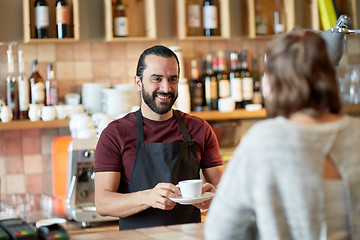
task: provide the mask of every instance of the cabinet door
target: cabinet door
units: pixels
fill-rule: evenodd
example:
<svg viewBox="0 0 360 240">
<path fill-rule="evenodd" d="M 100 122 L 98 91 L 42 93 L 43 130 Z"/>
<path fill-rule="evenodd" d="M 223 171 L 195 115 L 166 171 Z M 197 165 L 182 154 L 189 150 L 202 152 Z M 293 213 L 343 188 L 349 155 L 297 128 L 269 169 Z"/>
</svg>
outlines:
<svg viewBox="0 0 360 240">
<path fill-rule="evenodd" d="M 155 39 L 157 35 L 156 30 L 155 0 L 122 0 L 124 5 L 127 18 L 128 22 L 128 37 L 114 37 L 113 24 L 113 7 L 116 3 L 116 0 L 104 0 L 105 29 L 105 37 L 107 41 L 121 41 L 138 40 Z"/>
<path fill-rule="evenodd" d="M 79 40 L 79 0 L 67 0 L 67 4 L 68 3 L 71 10 L 71 14 L 70 18 L 71 20 L 70 29 L 70 37 L 68 38 L 58 39 L 56 29 L 56 21 L 55 8 L 56 0 L 46 0 L 48 6 L 49 16 L 49 29 L 48 27 L 49 34 L 49 38 L 44 38 L 40 39 L 36 38 L 35 30 L 35 12 L 34 8 L 35 0 L 23 0 L 23 37 L 25 43 L 30 42 L 51 42 L 58 41 L 62 42 L 67 41 L 75 41 Z"/>
</svg>

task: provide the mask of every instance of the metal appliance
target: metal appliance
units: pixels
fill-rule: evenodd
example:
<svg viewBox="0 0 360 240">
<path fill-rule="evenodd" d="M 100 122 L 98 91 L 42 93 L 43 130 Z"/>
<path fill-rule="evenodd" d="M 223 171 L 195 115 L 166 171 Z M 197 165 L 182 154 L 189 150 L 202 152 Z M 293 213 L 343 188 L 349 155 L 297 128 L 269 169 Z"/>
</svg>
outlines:
<svg viewBox="0 0 360 240">
<path fill-rule="evenodd" d="M 94 200 L 95 191 L 94 180 L 94 163 L 95 159 L 94 156 L 97 138 L 89 138 L 87 139 L 74 139 L 69 143 L 68 150 L 68 162 L 66 196 L 66 212 L 69 218 L 76 221 L 81 222 L 83 227 L 87 227 L 91 226 L 91 222 L 112 221 L 118 220 L 118 218 L 112 217 L 101 217 L 96 211 Z"/>
</svg>

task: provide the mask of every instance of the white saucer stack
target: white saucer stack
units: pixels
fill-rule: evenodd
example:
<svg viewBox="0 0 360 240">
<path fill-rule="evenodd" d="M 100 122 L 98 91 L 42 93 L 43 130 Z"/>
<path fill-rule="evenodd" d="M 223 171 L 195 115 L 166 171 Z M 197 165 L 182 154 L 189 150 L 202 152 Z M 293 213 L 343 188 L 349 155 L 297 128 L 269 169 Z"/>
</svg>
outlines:
<svg viewBox="0 0 360 240">
<path fill-rule="evenodd" d="M 104 86 L 103 84 L 99 83 L 84 83 L 82 86 L 82 103 L 87 112 L 91 114 L 93 113 L 102 112 L 102 93 Z"/>
</svg>

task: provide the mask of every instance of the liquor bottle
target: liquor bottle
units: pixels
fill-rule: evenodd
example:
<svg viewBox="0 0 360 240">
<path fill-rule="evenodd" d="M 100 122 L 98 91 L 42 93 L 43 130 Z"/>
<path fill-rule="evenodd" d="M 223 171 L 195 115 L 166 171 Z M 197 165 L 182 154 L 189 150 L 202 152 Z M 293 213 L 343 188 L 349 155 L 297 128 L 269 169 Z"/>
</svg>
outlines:
<svg viewBox="0 0 360 240">
<path fill-rule="evenodd" d="M 275 0 L 275 4 L 274 19 L 274 24 L 273 26 L 274 34 L 280 34 L 285 32 L 285 14 L 282 0 Z"/>
<path fill-rule="evenodd" d="M 229 72 L 230 86 L 230 92 L 231 97 L 235 100 L 235 108 L 239 109 L 243 107 L 243 101 L 242 86 L 242 82 L 240 70 L 238 57 L 238 53 L 234 51 L 230 53 L 230 63 L 231 71 Z"/>
<path fill-rule="evenodd" d="M 124 37 L 128 36 L 128 20 L 126 14 L 125 8 L 122 2 L 122 0 L 117 0 L 117 4 L 116 2 L 113 18 L 114 37 Z"/>
<path fill-rule="evenodd" d="M 68 38 L 70 37 L 71 17 L 71 11 L 70 7 L 67 3 L 66 0 L 57 0 L 56 3 L 56 24 L 57 34 L 57 38 L 61 39 L 64 38 Z"/>
<path fill-rule="evenodd" d="M 218 97 L 217 80 L 213 70 L 212 63 L 212 56 L 211 54 L 207 54 L 206 59 L 206 64 L 205 71 L 203 76 L 203 80 L 205 85 L 205 99 L 208 110 L 217 110 L 218 108 Z"/>
<path fill-rule="evenodd" d="M 18 83 L 19 103 L 20 119 L 22 120 L 29 119 L 28 114 L 30 99 L 30 86 L 29 79 L 25 76 L 24 72 L 25 68 L 25 62 L 23 56 L 23 50 L 18 50 L 18 70 L 19 68 Z"/>
<path fill-rule="evenodd" d="M 227 71 L 226 70 L 226 66 L 224 53 L 223 51 L 219 51 L 218 54 L 218 71 L 216 77 L 217 75 L 218 89 L 218 95 L 219 99 L 221 98 L 225 98 L 230 97 L 230 82 Z"/>
<path fill-rule="evenodd" d="M 19 102 L 18 87 L 16 75 L 14 73 L 14 61 L 11 44 L 10 46 L 9 44 L 9 48 L 7 51 L 8 67 L 8 71 L 6 77 L 6 105 L 10 107 L 12 111 L 14 121 L 20 119 L 19 110 Z"/>
<path fill-rule="evenodd" d="M 31 104 L 45 104 L 45 85 L 43 79 L 39 73 L 38 70 L 38 63 L 36 59 L 34 60 L 33 61 L 33 72 L 31 76 L 30 77 L 30 83 L 31 95 L 30 93 Z"/>
<path fill-rule="evenodd" d="M 48 33 L 49 35 L 48 27 L 49 29 L 49 15 L 48 6 L 46 0 L 36 0 L 34 5 L 35 9 L 35 22 L 36 34 L 36 38 L 47 38 L 49 37 Z"/>
<path fill-rule="evenodd" d="M 215 0 L 204 0 L 203 5 L 203 23 L 204 35 L 207 36 L 214 36 L 219 35 L 218 30 L 218 13 L 217 6 L 215 2 Z"/>
<path fill-rule="evenodd" d="M 201 7 L 198 0 L 186 0 L 186 35 L 189 36 L 202 36 L 201 19 Z"/>
<path fill-rule="evenodd" d="M 268 29 L 267 18 L 262 9 L 261 2 L 260 0 L 255 0 L 255 19 L 256 31 L 256 35 L 267 35 L 268 33 Z"/>
<path fill-rule="evenodd" d="M 244 107 L 247 105 L 252 103 L 253 97 L 253 78 L 251 73 L 248 68 L 247 61 L 247 52 L 248 51 L 244 50 L 242 51 L 241 52 L 241 70 L 240 70 L 242 82 L 243 98 L 243 103 Z"/>
<path fill-rule="evenodd" d="M 52 64 L 48 64 L 47 67 L 47 79 L 45 83 L 46 102 L 44 103 L 48 106 L 53 106 L 57 105 L 58 101 L 57 84 L 57 83 L 54 78 L 54 73 L 53 69 Z"/>
<path fill-rule="evenodd" d="M 257 56 L 254 56 L 252 60 L 252 68 L 253 84 L 253 103 L 256 104 L 263 104 L 263 98 L 261 90 L 260 73 L 259 69 L 259 65 Z"/>
<path fill-rule="evenodd" d="M 190 89 L 191 103 L 191 110 L 194 111 L 203 111 L 204 104 L 205 102 L 205 89 L 204 84 L 199 77 L 199 71 L 197 61 L 196 59 L 192 59 L 191 62 L 191 80 L 189 84 Z"/>
</svg>

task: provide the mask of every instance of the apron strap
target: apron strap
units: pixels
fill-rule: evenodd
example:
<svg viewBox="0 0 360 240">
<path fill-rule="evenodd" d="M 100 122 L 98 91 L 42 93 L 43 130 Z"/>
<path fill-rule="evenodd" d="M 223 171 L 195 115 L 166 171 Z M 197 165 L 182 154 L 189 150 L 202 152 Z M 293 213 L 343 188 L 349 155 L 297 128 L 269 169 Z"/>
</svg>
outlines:
<svg viewBox="0 0 360 240">
<path fill-rule="evenodd" d="M 178 123 L 180 127 L 180 129 L 184 138 L 187 142 L 192 142 L 192 140 L 186 127 L 183 121 L 175 110 L 173 110 L 173 113 L 176 118 Z"/>
<path fill-rule="evenodd" d="M 144 143 L 144 139 L 143 126 L 141 110 L 141 107 L 136 113 L 136 128 L 137 140 L 137 144 L 141 144 Z"/>
</svg>

